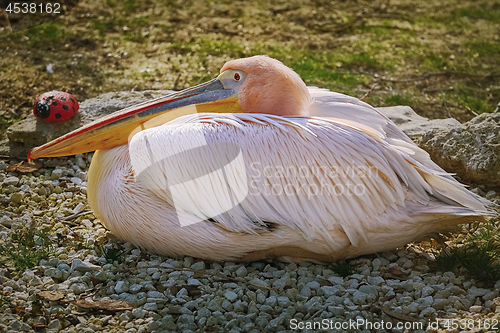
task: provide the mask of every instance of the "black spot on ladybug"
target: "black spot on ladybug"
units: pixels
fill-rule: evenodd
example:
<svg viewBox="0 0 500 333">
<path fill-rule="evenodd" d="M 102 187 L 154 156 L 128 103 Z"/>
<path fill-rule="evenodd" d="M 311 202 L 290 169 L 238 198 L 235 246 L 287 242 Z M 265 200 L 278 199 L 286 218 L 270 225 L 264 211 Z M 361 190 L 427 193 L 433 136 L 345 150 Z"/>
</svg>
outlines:
<svg viewBox="0 0 500 333">
<path fill-rule="evenodd" d="M 68 109 L 69 111 L 69 107 L 65 105 L 61 106 L 63 107 L 63 109 L 67 111 Z"/>
<path fill-rule="evenodd" d="M 53 107 L 54 106 L 57 106 L 58 105 L 57 102 L 52 102 Z"/>
<path fill-rule="evenodd" d="M 70 100 L 74 103 L 75 103 L 74 99 L 70 97 Z"/>
<path fill-rule="evenodd" d="M 59 98 L 63 101 L 65 101 L 67 100 L 63 97 L 61 97 Z"/>
<path fill-rule="evenodd" d="M 56 120 L 57 119 L 61 118 L 61 114 L 60 113 L 56 113 L 55 116 Z"/>
<path fill-rule="evenodd" d="M 50 113 L 50 106 L 44 101 L 41 100 L 36 103 L 36 107 L 35 112 L 38 117 L 42 119 L 49 117 Z"/>
<path fill-rule="evenodd" d="M 74 107 L 72 107 L 74 113 L 76 113 L 76 111 Z"/>
</svg>

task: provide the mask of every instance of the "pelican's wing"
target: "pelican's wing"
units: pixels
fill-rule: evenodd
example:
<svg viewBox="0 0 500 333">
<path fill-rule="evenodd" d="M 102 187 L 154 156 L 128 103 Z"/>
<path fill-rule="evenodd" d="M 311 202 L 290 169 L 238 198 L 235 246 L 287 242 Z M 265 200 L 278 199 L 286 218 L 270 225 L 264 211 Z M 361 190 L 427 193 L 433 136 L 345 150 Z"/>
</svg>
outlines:
<svg viewBox="0 0 500 333">
<path fill-rule="evenodd" d="M 382 114 L 370 105 L 354 97 L 315 87 L 308 87 L 309 91 L 315 102 L 311 108 L 311 116 L 326 117 L 340 120 L 342 122 L 349 123 L 364 129 L 368 128 L 369 130 L 378 132 L 385 141 L 394 147 L 411 155 L 416 160 L 432 170 L 437 174 L 444 176 L 449 179 L 453 179 L 445 171 L 431 160 L 427 152 L 420 148 L 406 135 L 388 118 Z"/>
<path fill-rule="evenodd" d="M 440 194 L 455 205 L 429 205 L 429 211 L 439 214 L 439 206 L 445 213 L 466 211 L 474 215 L 474 209 L 485 209 L 459 183 L 435 175 L 403 150 L 396 149 L 383 140 L 352 126 L 337 121 L 312 118 L 289 118 L 252 114 L 198 114 L 183 117 L 161 126 L 145 130 L 134 136 L 129 145 L 130 157 L 137 181 L 178 210 L 196 216 L 200 221 L 213 220 L 230 231 L 252 233 L 258 232 L 270 222 L 299 230 L 309 241 L 322 236 L 332 247 L 338 246 L 330 237 L 330 230 L 337 229 L 344 232 L 354 246 L 365 237 L 365 230 L 391 227 L 382 216 L 390 210 L 404 210 L 408 197 L 425 212 L 425 204 L 430 203 L 428 194 Z"/>
</svg>

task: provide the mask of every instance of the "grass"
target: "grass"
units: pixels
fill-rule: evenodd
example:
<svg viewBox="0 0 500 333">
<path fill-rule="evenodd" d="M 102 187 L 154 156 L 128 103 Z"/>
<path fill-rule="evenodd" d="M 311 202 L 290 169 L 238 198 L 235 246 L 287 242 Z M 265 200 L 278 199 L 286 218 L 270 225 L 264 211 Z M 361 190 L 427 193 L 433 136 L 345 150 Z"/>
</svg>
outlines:
<svg viewBox="0 0 500 333">
<path fill-rule="evenodd" d="M 463 242 L 452 247 L 447 247 L 443 248 L 437 252 L 433 265 L 435 270 L 442 271 L 453 271 L 459 274 L 464 273 L 470 277 L 488 284 L 493 285 L 496 281 L 500 280 L 500 229 L 496 226 L 491 224 L 486 226 L 482 226 L 475 231 L 468 234 L 466 238 Z"/>
<path fill-rule="evenodd" d="M 355 273 L 353 267 L 346 261 L 345 260 L 332 264 L 332 270 L 337 274 L 342 277 L 346 277 L 351 275 Z"/>
<path fill-rule="evenodd" d="M 170 89 L 177 81 L 179 89 L 214 77 L 226 60 L 263 53 L 277 58 L 296 70 L 307 83 L 360 97 L 376 84 L 369 100 L 377 106 L 394 105 L 400 99 L 426 117 L 435 118 L 446 116 L 441 106 L 442 96 L 428 91 L 453 88 L 447 95 L 449 113 L 460 121 L 470 120 L 474 115 L 468 109 L 478 112 L 493 111 L 500 98 L 497 76 L 476 77 L 437 75 L 425 80 L 405 80 L 429 72 L 458 71 L 477 74 L 498 73 L 500 48 L 497 33 L 500 28 L 500 11 L 497 5 L 486 0 L 457 2 L 449 0 L 416 5 L 408 0 L 402 0 L 388 7 L 350 1 L 336 3 L 299 1 L 213 2 L 206 0 L 176 1 L 91 0 L 77 5 L 66 15 L 18 34 L 6 35 L 0 40 L 0 51 L 8 48 L 8 56 L 0 56 L 0 110 L 13 110 L 25 118 L 31 111 L 31 105 L 39 94 L 52 89 L 69 91 L 80 101 L 107 92 L 121 90 Z M 55 74 L 46 74 L 45 65 L 54 63 Z M 115 57 L 121 52 L 127 52 L 127 57 Z M 458 89 L 472 84 L 476 89 Z M 19 100 L 27 102 L 19 107 Z M 361 14 L 363 21 L 356 19 Z M 396 79 L 387 82 L 387 77 Z"/>
<path fill-rule="evenodd" d="M 29 39 L 29 41 L 32 47 L 47 47 L 48 45 L 63 48 L 64 46 L 69 40 L 73 34 L 69 29 L 68 29 L 55 22 L 51 21 L 42 25 L 34 27 L 26 31 L 26 35 Z"/>
<path fill-rule="evenodd" d="M 125 250 L 119 249 L 113 246 L 106 246 L 106 245 L 101 247 L 101 252 L 103 257 L 110 263 L 116 262 L 121 263 L 123 259 L 123 255 L 127 252 Z"/>
<path fill-rule="evenodd" d="M 42 230 L 32 230 L 25 228 L 21 228 L 11 235 L 10 242 L 7 242 L 0 247 L 0 254 L 7 259 L 7 261 L 14 265 L 16 270 L 21 273 L 28 269 L 38 265 L 41 259 L 49 257 L 55 253 L 55 247 L 47 232 Z"/>
</svg>

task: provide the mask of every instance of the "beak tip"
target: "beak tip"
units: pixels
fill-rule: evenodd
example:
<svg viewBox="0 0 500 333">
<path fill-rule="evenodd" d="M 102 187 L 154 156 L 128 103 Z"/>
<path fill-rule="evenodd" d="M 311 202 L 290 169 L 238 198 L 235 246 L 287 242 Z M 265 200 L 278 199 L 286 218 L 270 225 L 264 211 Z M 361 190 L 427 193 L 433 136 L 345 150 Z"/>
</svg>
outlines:
<svg viewBox="0 0 500 333">
<path fill-rule="evenodd" d="M 35 148 L 32 148 L 28 153 L 27 158 L 28 162 L 30 162 L 35 159 L 32 157 L 32 153 Z"/>
</svg>

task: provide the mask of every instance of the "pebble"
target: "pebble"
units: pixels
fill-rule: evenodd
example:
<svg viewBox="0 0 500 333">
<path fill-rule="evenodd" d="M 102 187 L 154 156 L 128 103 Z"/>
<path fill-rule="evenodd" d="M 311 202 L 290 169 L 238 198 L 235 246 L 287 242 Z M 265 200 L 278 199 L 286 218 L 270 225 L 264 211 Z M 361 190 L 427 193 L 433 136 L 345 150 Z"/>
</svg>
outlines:
<svg viewBox="0 0 500 333">
<path fill-rule="evenodd" d="M 234 302 L 238 297 L 236 293 L 230 290 L 229 290 L 224 293 L 225 298 L 229 300 L 230 302 Z"/>
<path fill-rule="evenodd" d="M 60 178 L 62 176 L 63 170 L 59 169 L 54 169 L 51 174 L 51 179 L 55 180 Z"/>
<path fill-rule="evenodd" d="M 19 182 L 19 178 L 14 176 L 12 176 L 4 179 L 3 184 L 5 186 L 17 186 Z"/>
<path fill-rule="evenodd" d="M 87 272 L 101 270 L 101 266 L 99 266 L 92 264 L 88 262 L 84 262 L 79 259 L 75 258 L 77 259 L 73 259 L 71 267 L 72 270 L 75 270 L 81 272 Z"/>
</svg>

